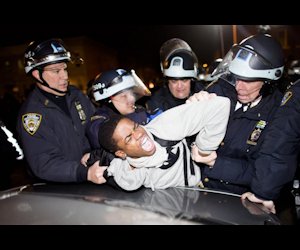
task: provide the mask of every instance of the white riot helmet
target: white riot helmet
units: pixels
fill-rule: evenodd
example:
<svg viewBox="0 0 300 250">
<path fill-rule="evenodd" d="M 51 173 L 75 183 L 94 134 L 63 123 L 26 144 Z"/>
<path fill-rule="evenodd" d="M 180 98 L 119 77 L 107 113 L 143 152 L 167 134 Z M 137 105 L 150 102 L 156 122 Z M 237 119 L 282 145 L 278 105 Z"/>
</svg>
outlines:
<svg viewBox="0 0 300 250">
<path fill-rule="evenodd" d="M 95 101 L 98 101 L 106 99 L 123 91 L 127 90 L 131 90 L 136 96 L 136 100 L 141 97 L 146 95 L 148 96 L 152 95 L 150 91 L 145 85 L 140 78 L 136 75 L 134 69 L 129 72 L 123 69 L 118 69 L 116 70 L 112 70 L 104 72 L 97 76 L 94 81 L 92 88 L 93 94 Z"/>
<path fill-rule="evenodd" d="M 177 38 L 173 38 L 165 42 L 161 47 L 160 51 L 161 69 L 164 76 L 170 78 L 193 78 L 197 79 L 198 71 L 198 61 L 197 57 L 190 47 L 186 42 L 182 40 Z"/>
<path fill-rule="evenodd" d="M 266 81 L 278 80 L 282 76 L 284 68 L 284 54 L 280 43 L 268 34 L 258 34 L 249 37 L 245 39 L 238 45 L 234 45 L 224 58 L 212 75 L 225 75 L 229 72 L 235 76 L 235 78 L 241 79 L 247 81 L 255 81 L 259 80 Z"/>
</svg>

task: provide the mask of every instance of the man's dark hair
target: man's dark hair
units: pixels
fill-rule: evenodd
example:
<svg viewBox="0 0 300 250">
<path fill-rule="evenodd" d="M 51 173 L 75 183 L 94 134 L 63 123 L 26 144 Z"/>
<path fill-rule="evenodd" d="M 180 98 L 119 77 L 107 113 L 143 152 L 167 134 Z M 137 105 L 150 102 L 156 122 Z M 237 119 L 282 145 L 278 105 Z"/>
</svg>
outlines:
<svg viewBox="0 0 300 250">
<path fill-rule="evenodd" d="M 117 145 L 115 140 L 113 140 L 113 134 L 117 126 L 121 119 L 126 118 L 125 116 L 117 114 L 114 114 L 107 118 L 99 127 L 98 136 L 99 144 L 105 149 L 113 153 L 115 153 L 118 149 Z"/>
</svg>

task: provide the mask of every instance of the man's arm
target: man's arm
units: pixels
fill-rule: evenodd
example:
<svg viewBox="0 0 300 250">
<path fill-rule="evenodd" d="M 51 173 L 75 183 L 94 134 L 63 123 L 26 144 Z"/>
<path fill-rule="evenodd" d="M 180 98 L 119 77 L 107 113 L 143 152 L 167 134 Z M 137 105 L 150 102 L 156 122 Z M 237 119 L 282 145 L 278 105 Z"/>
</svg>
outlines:
<svg viewBox="0 0 300 250">
<path fill-rule="evenodd" d="M 115 158 L 107 169 L 108 173 L 108 176 L 113 176 L 114 179 L 117 184 L 123 189 L 128 191 L 132 191 L 137 189 L 141 187 L 144 183 L 146 178 L 147 172 L 147 168 L 132 168 L 127 161 L 128 160 L 123 160 L 119 158 Z"/>
<path fill-rule="evenodd" d="M 193 102 L 175 107 L 164 112 L 146 125 L 147 129 L 156 136 L 165 140 L 181 140 L 187 137 L 198 133 L 196 140 L 196 144 L 201 151 L 208 153 L 216 149 L 221 142 L 225 134 L 230 110 L 230 102 L 228 98 L 217 96 L 208 100 Z"/>
</svg>

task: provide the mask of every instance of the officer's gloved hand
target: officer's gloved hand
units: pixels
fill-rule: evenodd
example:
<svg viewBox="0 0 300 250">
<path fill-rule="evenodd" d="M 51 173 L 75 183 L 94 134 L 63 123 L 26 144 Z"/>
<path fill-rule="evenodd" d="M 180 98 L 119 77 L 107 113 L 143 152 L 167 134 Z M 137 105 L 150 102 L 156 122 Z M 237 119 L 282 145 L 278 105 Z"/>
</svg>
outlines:
<svg viewBox="0 0 300 250">
<path fill-rule="evenodd" d="M 147 113 L 147 122 L 149 122 L 155 118 L 156 116 L 160 115 L 163 111 L 161 109 L 157 108 L 156 109 L 152 111 L 153 110 L 148 110 Z"/>
<path fill-rule="evenodd" d="M 87 166 L 89 167 L 95 163 L 95 162 L 99 160 L 101 166 L 108 166 L 113 159 L 115 158 L 114 154 L 111 153 L 107 151 L 102 148 L 98 148 L 100 149 L 92 150 L 94 151 L 90 152 L 90 156 L 88 160 L 87 161 Z"/>
</svg>

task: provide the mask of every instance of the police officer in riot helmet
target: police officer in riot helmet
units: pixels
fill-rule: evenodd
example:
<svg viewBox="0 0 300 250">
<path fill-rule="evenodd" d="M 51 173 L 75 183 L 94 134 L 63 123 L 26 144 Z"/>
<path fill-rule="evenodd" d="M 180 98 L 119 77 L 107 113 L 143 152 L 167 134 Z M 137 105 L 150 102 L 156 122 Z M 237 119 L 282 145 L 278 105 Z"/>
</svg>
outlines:
<svg viewBox="0 0 300 250">
<path fill-rule="evenodd" d="M 165 83 L 161 88 L 157 90 L 151 98 L 147 101 L 146 105 L 149 110 L 157 110 L 164 111 L 171 108 L 185 103 L 188 97 L 197 92 L 203 89 L 204 86 L 198 81 L 198 61 L 197 57 L 188 44 L 184 41 L 176 37 L 165 42 L 160 49 L 160 64 Z"/>
<path fill-rule="evenodd" d="M 144 107 L 136 104 L 136 101 L 142 97 L 151 95 L 150 91 L 136 74 L 134 70 L 128 71 L 121 69 L 116 69 L 103 72 L 101 74 L 97 75 L 92 84 L 90 92 L 92 93 L 94 101 L 100 104 L 88 125 L 87 134 L 93 148 L 96 149 L 100 147 L 98 140 L 99 125 L 103 122 L 103 118 L 108 116 L 109 117 L 115 113 L 124 115 L 138 123 L 144 125 L 152 119 Z"/>
<path fill-rule="evenodd" d="M 220 78 L 231 84 L 236 90 L 239 102 L 248 104 L 254 101 L 262 95 L 268 95 L 276 85 L 276 81 L 280 79 L 283 74 L 284 66 L 284 57 L 282 47 L 274 38 L 267 34 L 256 34 L 258 35 L 251 36 L 245 39 L 239 44 L 232 47 L 220 64 L 214 72 L 213 76 L 220 76 Z M 246 83 L 259 82 L 256 89 L 253 86 L 253 90 L 248 92 L 253 92 L 251 96 L 249 96 L 238 91 L 240 84 L 243 80 Z M 247 84 L 248 87 L 253 85 Z"/>
<path fill-rule="evenodd" d="M 94 107 L 90 101 L 80 90 L 73 86 L 69 85 L 69 80 L 67 67 L 67 63 L 71 61 L 71 55 L 61 39 L 47 39 L 49 40 L 31 42 L 25 52 L 25 70 L 26 74 L 34 79 L 36 86 L 23 104 L 20 110 L 17 123 L 17 127 L 24 151 L 26 160 L 28 161 L 32 174 L 36 177 L 45 181 L 58 182 L 76 182 L 91 181 L 98 184 L 104 183 L 103 172 L 106 167 L 99 167 L 99 162 L 97 162 L 88 169 L 82 161 L 82 156 L 86 153 L 90 151 L 90 145 L 85 133 L 87 122 L 95 111 Z"/>
<path fill-rule="evenodd" d="M 253 178 L 259 178 L 259 172 L 265 170 L 262 168 L 256 170 L 255 161 L 258 157 L 260 149 L 270 122 L 280 104 L 282 97 L 282 93 L 276 88 L 276 83 L 283 74 L 284 66 L 284 57 L 283 50 L 279 42 L 267 34 L 256 34 L 245 39 L 240 43 L 232 47 L 214 72 L 219 78 L 215 83 L 208 87 L 208 91 L 230 98 L 232 108 L 225 138 L 216 152 L 206 159 L 199 156 L 198 161 L 204 163 L 202 166 L 202 177 L 205 186 L 235 192 L 241 194 L 252 189 L 251 185 Z M 262 193 L 255 192 L 256 197 L 262 203 L 266 200 L 270 200 L 274 197 L 266 193 Z M 274 181 L 279 177 L 274 176 Z M 264 180 L 259 180 L 262 185 Z M 193 151 L 196 155 L 198 151 Z M 270 175 L 275 173 L 269 172 Z"/>
<path fill-rule="evenodd" d="M 63 84 L 56 84 L 57 86 L 52 85 L 48 83 L 44 77 L 43 72 L 49 70 L 44 68 L 46 66 L 58 63 L 64 64 L 65 63 L 71 61 L 71 56 L 70 52 L 66 50 L 61 39 L 51 39 L 41 42 L 39 41 L 31 42 L 27 48 L 24 55 L 25 63 L 25 70 L 26 74 L 31 76 L 38 82 L 38 86 L 42 87 L 41 85 L 45 86 L 50 93 L 54 93 L 61 97 L 67 93 L 68 85 L 67 83 Z"/>
</svg>

